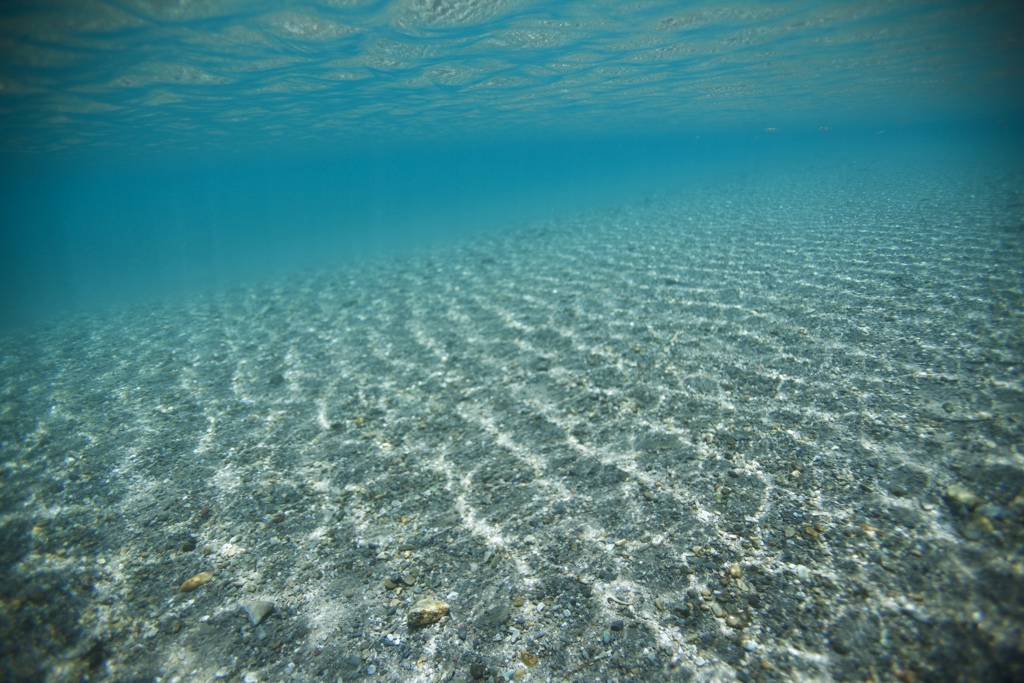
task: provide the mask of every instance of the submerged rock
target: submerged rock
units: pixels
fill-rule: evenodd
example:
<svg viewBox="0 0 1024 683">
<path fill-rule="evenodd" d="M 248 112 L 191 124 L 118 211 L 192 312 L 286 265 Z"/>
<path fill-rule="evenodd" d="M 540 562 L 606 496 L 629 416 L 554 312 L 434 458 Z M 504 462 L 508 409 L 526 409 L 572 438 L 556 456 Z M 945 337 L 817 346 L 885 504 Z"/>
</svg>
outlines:
<svg viewBox="0 0 1024 683">
<path fill-rule="evenodd" d="M 243 607 L 253 627 L 258 626 L 262 621 L 274 608 L 274 603 L 270 601 L 260 600 L 254 600 L 243 604 Z"/>
<path fill-rule="evenodd" d="M 432 598 L 425 598 L 416 602 L 410 609 L 407 616 L 407 622 L 410 627 L 418 627 L 428 625 L 438 621 L 449 613 L 449 605 L 443 601 Z"/>
<path fill-rule="evenodd" d="M 210 582 L 214 575 L 210 572 L 201 572 L 182 583 L 180 587 L 180 592 L 191 592 Z"/>
</svg>

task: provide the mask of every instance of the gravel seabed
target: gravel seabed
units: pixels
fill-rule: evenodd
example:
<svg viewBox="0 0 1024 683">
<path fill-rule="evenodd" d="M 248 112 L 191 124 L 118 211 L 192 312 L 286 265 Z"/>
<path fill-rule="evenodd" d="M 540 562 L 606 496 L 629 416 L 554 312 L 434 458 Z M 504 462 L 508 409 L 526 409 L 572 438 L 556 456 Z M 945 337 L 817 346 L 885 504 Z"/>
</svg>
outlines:
<svg viewBox="0 0 1024 683">
<path fill-rule="evenodd" d="M 782 681 L 1024 681 L 1024 174 L 1017 168 L 916 169 L 852 164 L 848 167 L 694 186 L 631 205 L 542 222 L 417 252 L 181 301 L 55 322 L 0 339 L 0 570 L 0 675 L 10 681 Z M 405 623 L 410 605 L 424 596 L 447 602 L 449 616 L 414 630 Z M 178 586 L 204 571 L 213 577 L 191 593 Z"/>
</svg>

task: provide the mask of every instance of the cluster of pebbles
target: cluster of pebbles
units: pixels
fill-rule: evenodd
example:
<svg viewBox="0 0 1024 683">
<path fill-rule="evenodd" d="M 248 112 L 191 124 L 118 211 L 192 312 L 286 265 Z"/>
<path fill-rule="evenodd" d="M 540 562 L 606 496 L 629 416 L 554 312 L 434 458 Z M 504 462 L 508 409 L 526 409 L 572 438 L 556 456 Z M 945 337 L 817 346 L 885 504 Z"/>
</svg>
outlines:
<svg viewBox="0 0 1024 683">
<path fill-rule="evenodd" d="M 724 183 L 387 260 L 162 306 L 57 323 L 0 339 L 0 569 L 0 677 L 13 681 L 563 681 L 1022 680 L 1024 655 L 1024 459 L 1024 200 L 1021 174 L 971 168 L 944 176 L 853 167 L 745 183 Z"/>
</svg>

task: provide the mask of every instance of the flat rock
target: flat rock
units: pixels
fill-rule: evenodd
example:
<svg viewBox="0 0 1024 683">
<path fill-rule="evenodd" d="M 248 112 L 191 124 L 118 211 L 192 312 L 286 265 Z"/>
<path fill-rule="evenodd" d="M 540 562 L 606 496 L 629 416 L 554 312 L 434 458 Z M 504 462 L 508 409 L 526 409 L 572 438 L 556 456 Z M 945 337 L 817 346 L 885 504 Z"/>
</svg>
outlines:
<svg viewBox="0 0 1024 683">
<path fill-rule="evenodd" d="M 263 600 L 255 600 L 247 602 L 242 605 L 251 623 L 254 627 L 259 625 L 262 621 L 274 608 L 274 602 Z"/>
</svg>

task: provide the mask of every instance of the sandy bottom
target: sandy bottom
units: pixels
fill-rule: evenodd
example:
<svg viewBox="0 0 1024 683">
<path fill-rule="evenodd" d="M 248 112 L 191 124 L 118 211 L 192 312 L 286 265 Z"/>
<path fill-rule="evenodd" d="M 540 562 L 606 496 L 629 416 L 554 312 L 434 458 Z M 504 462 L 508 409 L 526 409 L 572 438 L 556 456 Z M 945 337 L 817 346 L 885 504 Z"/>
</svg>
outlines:
<svg viewBox="0 0 1024 683">
<path fill-rule="evenodd" d="M 67 321 L 0 340 L 0 571 L 0 677 L 14 681 L 468 681 L 1005 681 L 1024 678 L 1024 175 L 994 170 L 926 177 L 874 167 L 723 184 L 395 258 L 167 305 Z M 408 627 L 409 608 L 426 596 L 448 604 L 448 615 L 423 627 Z"/>
</svg>

